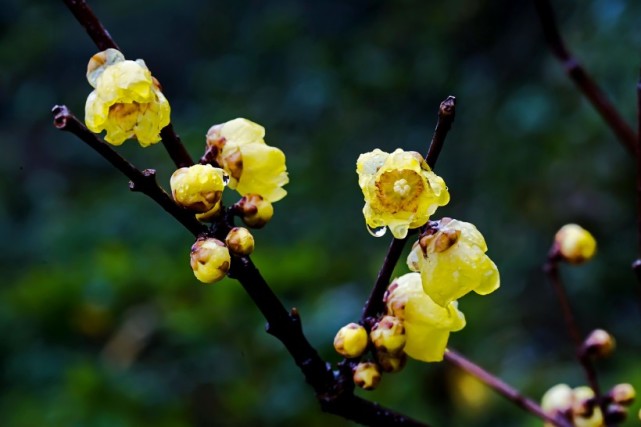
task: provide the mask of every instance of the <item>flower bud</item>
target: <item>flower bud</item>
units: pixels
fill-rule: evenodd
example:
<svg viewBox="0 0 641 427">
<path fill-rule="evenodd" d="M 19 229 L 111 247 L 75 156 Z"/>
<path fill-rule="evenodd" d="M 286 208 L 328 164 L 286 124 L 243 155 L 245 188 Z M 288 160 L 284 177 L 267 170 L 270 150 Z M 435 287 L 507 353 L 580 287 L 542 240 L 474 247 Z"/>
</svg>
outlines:
<svg viewBox="0 0 641 427">
<path fill-rule="evenodd" d="M 566 261 L 573 264 L 579 264 L 589 260 L 593 257 L 596 251 L 596 242 L 594 238 L 588 231 L 576 224 L 567 224 L 558 231 L 555 236 L 555 245 L 557 246 L 560 256 Z"/>
<path fill-rule="evenodd" d="M 580 419 L 582 425 L 591 426 L 600 426 L 602 422 L 602 414 L 596 402 L 593 390 L 587 386 L 581 386 L 573 389 L 574 400 L 572 406 L 572 412 L 576 419 Z"/>
<path fill-rule="evenodd" d="M 569 412 L 572 407 L 573 397 L 572 389 L 567 384 L 557 384 L 546 392 L 542 397 L 541 406 L 545 413 L 551 416 L 555 416 L 559 414 L 563 414 Z"/>
<path fill-rule="evenodd" d="M 191 249 L 190 263 L 195 276 L 198 280 L 204 283 L 213 283 L 218 281 L 225 277 L 230 267 L 231 260 L 229 252 L 223 242 L 213 238 L 207 238 L 203 239 L 198 239 L 194 244 Z"/>
<path fill-rule="evenodd" d="M 633 403 L 636 395 L 634 387 L 631 384 L 625 383 L 615 385 L 608 394 L 608 396 L 613 402 L 621 405 L 628 406 Z"/>
<path fill-rule="evenodd" d="M 206 212 L 202 213 L 198 213 L 195 215 L 196 219 L 202 222 L 213 222 L 220 216 L 222 204 L 222 198 L 214 207 Z"/>
<path fill-rule="evenodd" d="M 366 348 L 367 348 L 368 340 L 367 332 L 363 326 L 356 323 L 350 323 L 339 330 L 334 339 L 334 348 L 338 353 L 347 358 L 354 358 L 362 355 Z"/>
<path fill-rule="evenodd" d="M 606 409 L 605 418 L 607 425 L 618 425 L 622 423 L 626 420 L 628 413 L 627 408 L 620 404 L 614 403 L 610 403 Z"/>
<path fill-rule="evenodd" d="M 367 362 L 360 362 L 354 370 L 353 375 L 353 380 L 356 385 L 366 390 L 372 390 L 376 388 L 379 383 L 381 379 L 381 374 L 379 368 L 375 363 Z"/>
<path fill-rule="evenodd" d="M 406 340 L 405 332 L 403 322 L 396 317 L 387 315 L 381 318 L 372 328 L 370 335 L 371 341 L 378 351 L 394 354 L 399 353 L 404 347 Z"/>
<path fill-rule="evenodd" d="M 226 237 L 225 242 L 228 248 L 234 255 L 243 256 L 251 254 L 254 249 L 254 239 L 251 233 L 245 227 L 233 227 Z"/>
<path fill-rule="evenodd" d="M 247 226 L 254 228 L 261 228 L 273 217 L 273 208 L 272 204 L 261 196 L 256 194 L 248 194 L 243 196 L 239 202 L 234 205 L 236 211 Z"/>
<path fill-rule="evenodd" d="M 173 197 L 177 204 L 191 210 L 201 213 L 207 212 L 214 208 L 221 199 L 223 190 L 225 186 L 223 170 L 209 165 L 203 165 L 197 164 L 192 166 L 180 168 L 173 173 L 170 182 Z"/>
<path fill-rule="evenodd" d="M 401 352 L 395 355 L 382 351 L 378 351 L 376 355 L 378 363 L 380 367 L 384 372 L 393 373 L 401 371 L 404 367 L 406 363 L 407 359 L 407 355 L 405 353 Z"/>
<path fill-rule="evenodd" d="M 615 340 L 607 331 L 600 329 L 596 329 L 591 332 L 589 336 L 585 340 L 582 349 L 586 354 L 595 356 L 601 358 L 608 357 L 614 350 L 616 346 Z"/>
</svg>

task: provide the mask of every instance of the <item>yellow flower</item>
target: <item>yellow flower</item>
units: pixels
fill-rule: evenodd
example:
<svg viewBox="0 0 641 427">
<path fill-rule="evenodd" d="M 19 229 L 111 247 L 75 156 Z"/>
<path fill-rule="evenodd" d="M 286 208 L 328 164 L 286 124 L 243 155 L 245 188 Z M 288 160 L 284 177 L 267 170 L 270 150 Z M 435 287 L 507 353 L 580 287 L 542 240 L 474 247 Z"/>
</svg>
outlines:
<svg viewBox="0 0 641 427">
<path fill-rule="evenodd" d="M 210 211 L 220 202 L 225 184 L 223 174 L 223 170 L 219 168 L 215 168 L 210 165 L 203 165 L 198 164 L 188 167 L 180 168 L 173 173 L 170 180 L 170 185 L 174 200 L 180 205 L 195 212 L 204 213 Z"/>
<path fill-rule="evenodd" d="M 87 128 L 96 134 L 106 130 L 107 134 L 105 140 L 113 145 L 120 145 L 127 139 L 135 137 L 141 146 L 145 147 L 160 141 L 160 130 L 170 123 L 170 105 L 160 90 L 158 82 L 154 79 L 142 60 L 125 60 L 123 54 L 114 49 L 108 49 L 93 56 L 88 64 L 87 79 L 95 89 L 87 99 L 85 107 L 85 121 Z"/>
<path fill-rule="evenodd" d="M 596 251 L 596 241 L 589 231 L 576 224 L 566 224 L 555 234 L 555 243 L 562 258 L 568 262 L 574 264 L 579 264 L 589 260 L 593 257 Z"/>
<path fill-rule="evenodd" d="M 463 313 L 458 310 L 456 302 L 449 303 L 446 307 L 442 307 L 434 302 L 430 297 L 423 292 L 420 275 L 416 273 L 408 273 L 394 280 L 388 289 L 385 300 L 387 305 L 388 313 L 402 320 L 405 328 L 406 341 L 403 350 L 408 356 L 414 359 L 429 362 L 442 361 L 450 332 L 454 332 L 462 329 L 466 323 Z"/>
<path fill-rule="evenodd" d="M 443 218 L 439 223 L 438 231 L 428 230 L 414 246 L 407 260 L 408 266 L 414 271 L 420 271 L 424 290 L 438 305 L 445 307 L 452 301 L 456 300 L 474 290 L 477 294 L 485 295 L 495 291 L 500 285 L 500 279 L 497 267 L 486 254 L 487 247 L 483 237 L 473 224 L 447 218 Z"/>
<path fill-rule="evenodd" d="M 373 234 L 377 236 L 382 235 L 378 230 L 387 225 L 395 238 L 404 238 L 410 228 L 416 228 L 425 224 L 438 207 L 445 205 L 449 202 L 450 196 L 443 179 L 431 171 L 429 167 L 420 154 L 415 152 L 408 152 L 398 149 L 390 154 L 377 149 L 371 152 L 360 155 L 357 161 L 357 171 L 359 178 L 359 185 L 363 193 L 365 201 L 363 212 L 367 226 L 371 230 L 375 230 Z"/>
<path fill-rule="evenodd" d="M 282 187 L 289 182 L 286 167 L 284 153 L 277 148 L 269 146 L 264 142 L 265 128 L 241 117 L 222 124 L 212 126 L 207 133 L 207 144 L 209 149 L 213 151 L 217 162 L 230 176 L 229 187 L 242 195 L 249 194 L 258 194 L 271 203 L 285 198 L 286 192 Z"/>
</svg>

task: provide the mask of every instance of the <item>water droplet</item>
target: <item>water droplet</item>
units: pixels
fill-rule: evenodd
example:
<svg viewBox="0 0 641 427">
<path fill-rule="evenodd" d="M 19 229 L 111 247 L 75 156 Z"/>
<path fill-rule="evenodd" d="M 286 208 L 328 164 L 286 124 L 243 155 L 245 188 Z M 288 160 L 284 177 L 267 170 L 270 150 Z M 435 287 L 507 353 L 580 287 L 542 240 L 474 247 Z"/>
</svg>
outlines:
<svg viewBox="0 0 641 427">
<path fill-rule="evenodd" d="M 372 236 L 377 237 L 382 237 L 386 232 L 387 228 L 384 226 L 373 228 L 368 225 L 366 225 L 368 231 Z"/>
<path fill-rule="evenodd" d="M 230 176 L 225 172 L 224 171 L 222 175 L 223 183 L 227 186 L 230 180 Z"/>
</svg>

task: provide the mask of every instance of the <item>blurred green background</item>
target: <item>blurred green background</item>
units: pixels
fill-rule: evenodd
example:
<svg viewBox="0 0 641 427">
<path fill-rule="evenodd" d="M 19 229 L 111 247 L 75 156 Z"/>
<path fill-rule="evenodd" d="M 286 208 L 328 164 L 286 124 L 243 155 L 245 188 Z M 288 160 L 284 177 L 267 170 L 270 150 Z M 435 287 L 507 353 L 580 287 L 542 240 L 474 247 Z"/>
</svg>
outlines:
<svg viewBox="0 0 641 427">
<path fill-rule="evenodd" d="M 604 388 L 625 381 L 641 387 L 640 318 L 630 264 L 636 254 L 634 163 L 546 50 L 531 2 L 453 0 L 446 2 L 411 0 L 306 0 L 220 1 L 116 0 L 90 2 L 129 59 L 143 58 L 161 82 L 172 107 L 172 121 L 194 158 L 202 153 L 207 127 L 241 116 L 266 126 L 268 143 L 286 151 L 291 181 L 270 225 L 257 233 L 256 263 L 286 305 L 299 307 L 308 337 L 327 361 L 338 362 L 330 344 L 337 328 L 357 318 L 389 243 L 389 236 L 377 240 L 367 233 L 361 213 L 363 202 L 354 171 L 358 154 L 375 148 L 426 151 L 440 101 L 450 94 L 458 97 L 457 117 L 436 169 L 448 184 L 453 201 L 436 213 L 475 223 L 484 234 L 502 277 L 502 288 L 490 297 L 467 296 L 460 302 L 469 326 L 450 337 L 451 345 L 537 400 L 554 383 L 584 384 L 550 287 L 540 269 L 554 233 L 563 223 L 578 222 L 595 233 L 600 253 L 590 265 L 562 270 L 583 330 L 604 326 L 618 338 L 618 352 L 597 365 Z M 56 426 L 121 427 L 138 426 L 347 426 L 353 424 L 320 412 L 311 390 L 279 342 L 264 332 L 264 321 L 239 285 L 230 279 L 207 287 L 194 280 L 187 258 L 192 237 L 146 197 L 128 192 L 126 179 L 80 141 L 53 128 L 49 111 L 54 104 L 66 104 L 82 118 L 85 99 L 91 89 L 84 77 L 87 61 L 97 50 L 61 1 L 4 0 L 0 13 L 1 268 L 0 311 L 0 420 L 7 427 Z M 634 121 L 639 60 L 641 3 L 621 0 L 554 1 L 567 41 L 630 122 Z M 541 423 L 445 364 L 410 363 L 402 373 L 385 376 L 379 390 L 362 395 L 436 426 L 537 426 Z M 173 168 L 160 144 L 144 151 L 131 141 L 117 150 L 141 168 L 156 168 L 165 187 Z"/>
</svg>

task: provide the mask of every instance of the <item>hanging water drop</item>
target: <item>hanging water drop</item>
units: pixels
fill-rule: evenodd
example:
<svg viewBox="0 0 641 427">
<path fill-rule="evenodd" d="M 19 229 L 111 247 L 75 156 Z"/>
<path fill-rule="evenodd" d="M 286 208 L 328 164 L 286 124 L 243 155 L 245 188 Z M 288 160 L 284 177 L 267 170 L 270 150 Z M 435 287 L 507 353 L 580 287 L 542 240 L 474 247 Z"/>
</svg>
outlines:
<svg viewBox="0 0 641 427">
<path fill-rule="evenodd" d="M 385 226 L 377 227 L 373 228 L 368 225 L 366 225 L 368 231 L 372 236 L 377 237 L 381 237 L 385 234 L 387 229 Z"/>
<path fill-rule="evenodd" d="M 223 171 L 222 176 L 223 181 L 224 185 L 228 185 L 228 184 L 230 180 L 230 175 Z"/>
</svg>

